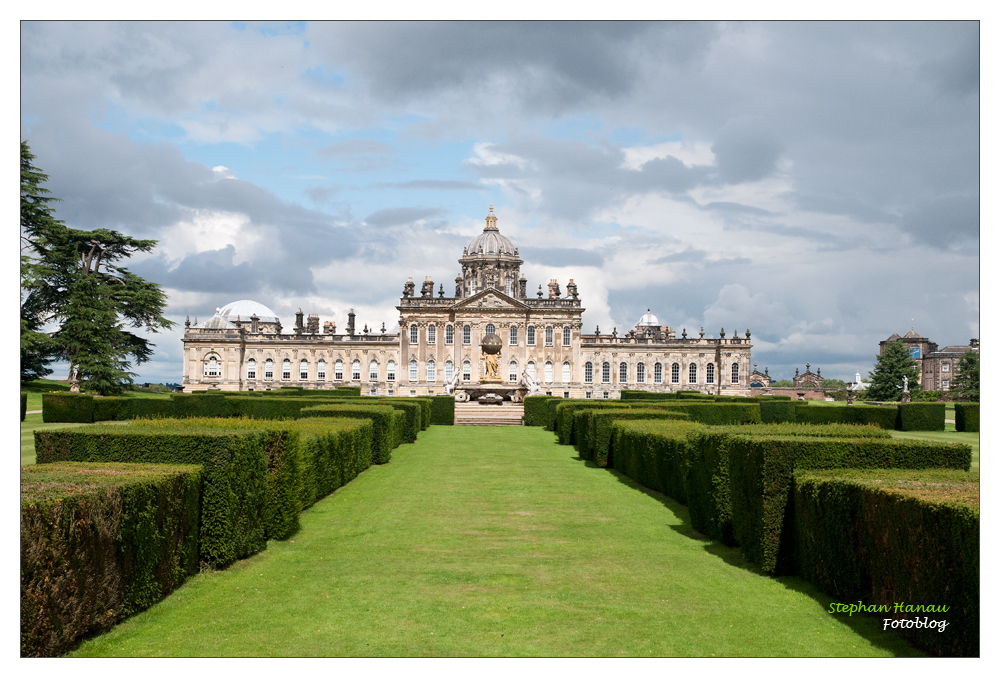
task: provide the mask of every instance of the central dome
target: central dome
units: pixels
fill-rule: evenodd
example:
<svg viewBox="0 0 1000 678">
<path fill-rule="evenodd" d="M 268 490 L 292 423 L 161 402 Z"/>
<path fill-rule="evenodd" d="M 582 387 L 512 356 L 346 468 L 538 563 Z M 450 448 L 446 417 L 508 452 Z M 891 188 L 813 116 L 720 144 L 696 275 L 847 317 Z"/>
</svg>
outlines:
<svg viewBox="0 0 1000 678">
<path fill-rule="evenodd" d="M 482 233 L 471 241 L 467 249 L 470 256 L 480 254 L 480 248 L 483 255 L 499 255 L 516 256 L 515 248 L 509 239 L 501 235 L 496 224 L 497 220 L 491 204 L 489 214 L 486 218 L 486 225 Z"/>
<path fill-rule="evenodd" d="M 249 300 L 238 300 L 230 303 L 220 309 L 218 314 L 227 320 L 232 321 L 238 318 L 242 321 L 249 321 L 252 315 L 256 314 L 259 318 L 260 322 L 277 322 L 277 317 L 273 310 L 255 301 Z"/>
<path fill-rule="evenodd" d="M 658 320 L 656 316 L 652 314 L 649 308 L 647 308 L 647 312 L 642 317 L 638 323 L 636 327 L 659 327 L 660 325 Z"/>
</svg>

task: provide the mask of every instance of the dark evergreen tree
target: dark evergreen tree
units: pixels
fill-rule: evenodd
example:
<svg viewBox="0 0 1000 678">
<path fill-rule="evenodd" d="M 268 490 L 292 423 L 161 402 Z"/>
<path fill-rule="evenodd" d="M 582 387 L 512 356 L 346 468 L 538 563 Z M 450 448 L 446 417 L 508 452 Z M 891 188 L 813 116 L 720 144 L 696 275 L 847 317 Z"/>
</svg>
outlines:
<svg viewBox="0 0 1000 678">
<path fill-rule="evenodd" d="M 905 344 L 897 340 L 886 344 L 882 354 L 876 357 L 876 364 L 874 370 L 868 374 L 870 385 L 866 393 L 866 398 L 879 401 L 898 401 L 901 397 L 904 376 L 908 378 L 909 391 L 917 391 L 921 389 L 918 383 L 919 373 L 916 361 L 911 357 Z"/>
<path fill-rule="evenodd" d="M 140 240 L 106 229 L 85 231 L 69 228 L 53 218 L 46 189 L 39 186 L 47 177 L 31 165 L 32 156 L 26 143 L 22 142 L 22 318 L 29 318 L 28 331 L 36 333 L 25 338 L 25 323 L 22 323 L 22 351 L 31 350 L 40 328 L 51 321 L 60 324 L 59 329 L 41 340 L 46 360 L 61 359 L 70 362 L 70 374 L 76 367 L 82 384 L 104 395 L 120 392 L 136 376 L 127 370 L 131 362 L 144 363 L 152 357 L 153 344 L 125 328 L 142 328 L 154 332 L 174 325 L 162 315 L 167 298 L 159 286 L 136 276 L 117 264 L 137 252 L 150 251 L 157 242 L 153 240 Z M 24 199 L 26 168 L 28 179 L 28 201 Z M 25 363 L 22 358 L 22 377 Z"/>
<path fill-rule="evenodd" d="M 951 391 L 960 399 L 966 401 L 979 402 L 979 352 L 969 350 L 962 356 L 957 367 L 957 372 L 951 384 Z"/>
</svg>

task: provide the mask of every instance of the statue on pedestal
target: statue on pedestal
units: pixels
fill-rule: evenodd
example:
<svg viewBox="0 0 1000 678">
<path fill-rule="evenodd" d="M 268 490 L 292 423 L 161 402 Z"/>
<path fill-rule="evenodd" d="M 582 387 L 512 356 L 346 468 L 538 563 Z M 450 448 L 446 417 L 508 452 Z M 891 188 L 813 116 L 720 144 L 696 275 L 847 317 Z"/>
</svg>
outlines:
<svg viewBox="0 0 1000 678">
<path fill-rule="evenodd" d="M 528 395 L 536 395 L 540 394 L 541 389 L 539 384 L 531 376 L 526 368 L 522 373 L 522 383 L 528 390 Z"/>
</svg>

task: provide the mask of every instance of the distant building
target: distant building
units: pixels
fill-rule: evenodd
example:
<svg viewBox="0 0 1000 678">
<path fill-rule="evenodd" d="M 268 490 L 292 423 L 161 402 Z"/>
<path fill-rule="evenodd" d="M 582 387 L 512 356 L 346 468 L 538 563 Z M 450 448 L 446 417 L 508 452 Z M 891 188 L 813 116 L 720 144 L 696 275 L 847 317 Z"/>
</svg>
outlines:
<svg viewBox="0 0 1000 678">
<path fill-rule="evenodd" d="M 418 291 L 412 278 L 405 282 L 397 310 L 400 333 L 371 329 L 356 330 L 354 312 L 349 313 L 345 333 L 338 334 L 336 324 L 310 313 L 307 319 L 299 308 L 291 333 L 283 333 L 280 320 L 269 307 L 246 299 L 219 308 L 214 316 L 201 324 L 185 322 L 183 383 L 186 391 L 213 389 L 232 391 L 263 390 L 289 385 L 325 390 L 340 385 L 359 385 L 365 395 L 413 396 L 444 393 L 451 387 L 463 398 L 487 389 L 517 400 L 532 391 L 577 398 L 618 398 L 624 388 L 660 392 L 693 390 L 705 393 L 750 396 L 751 334 L 720 331 L 718 337 L 706 336 L 702 328 L 691 337 L 683 327 L 680 336 L 648 311 L 631 330 L 584 333 L 582 301 L 572 278 L 563 292 L 554 278 L 531 295 L 517 248 L 500 233 L 492 206 L 484 229 L 463 251 L 452 297 L 427 277 Z"/>
<path fill-rule="evenodd" d="M 904 343 L 907 347 L 910 355 L 917 363 L 919 372 L 919 382 L 922 390 L 946 391 L 950 389 L 960 361 L 963 355 L 970 351 L 979 352 L 979 339 L 972 338 L 967 346 L 952 345 L 939 348 L 937 344 L 922 336 L 912 329 L 902 337 L 895 333 L 880 343 L 880 355 L 883 353 L 887 344 L 896 341 Z"/>
</svg>

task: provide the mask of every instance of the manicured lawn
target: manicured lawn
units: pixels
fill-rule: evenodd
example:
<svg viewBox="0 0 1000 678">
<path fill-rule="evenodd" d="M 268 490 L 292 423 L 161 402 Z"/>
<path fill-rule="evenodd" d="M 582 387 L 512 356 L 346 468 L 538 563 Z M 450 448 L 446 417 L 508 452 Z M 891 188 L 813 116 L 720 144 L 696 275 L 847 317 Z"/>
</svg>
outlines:
<svg viewBox="0 0 1000 678">
<path fill-rule="evenodd" d="M 267 551 L 220 572 L 198 574 L 162 603 L 77 648 L 76 656 L 881 656 L 919 654 L 872 618 L 827 613 L 831 600 L 797 578 L 763 577 L 741 559 L 739 551 L 705 540 L 691 530 L 687 509 L 614 473 L 585 465 L 570 447 L 554 444 L 552 434 L 533 427 L 490 428 L 435 426 L 420 434 L 419 442 L 395 449 L 390 464 L 374 467 L 303 514 L 301 530 L 290 541 L 269 543 Z"/>
</svg>

